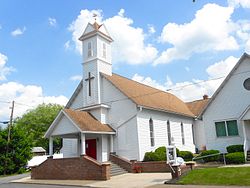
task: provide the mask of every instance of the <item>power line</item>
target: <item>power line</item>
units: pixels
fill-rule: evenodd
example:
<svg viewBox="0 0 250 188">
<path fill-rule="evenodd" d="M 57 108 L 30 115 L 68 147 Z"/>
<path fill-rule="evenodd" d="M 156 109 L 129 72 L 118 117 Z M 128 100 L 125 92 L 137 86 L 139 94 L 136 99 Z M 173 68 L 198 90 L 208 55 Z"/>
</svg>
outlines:
<svg viewBox="0 0 250 188">
<path fill-rule="evenodd" d="M 129 97 L 125 97 L 120 99 L 112 100 L 105 102 L 106 103 L 110 103 L 117 102 L 125 100 L 133 99 L 145 96 L 152 95 L 163 92 L 171 91 L 180 90 L 186 87 L 194 85 L 198 85 L 199 84 L 208 82 L 218 80 L 224 78 L 225 78 L 229 75 L 228 74 L 223 76 L 218 77 L 205 80 L 204 80 L 197 82 L 192 82 L 192 83 L 181 86 L 178 86 L 164 90 L 159 90 L 159 89 L 156 91 L 149 93 L 147 93 L 135 96 Z M 242 72 L 236 73 L 231 76 L 233 76 L 246 73 L 250 72 L 250 71 L 244 71 Z M 156 89 L 158 88 L 153 88 Z"/>
</svg>

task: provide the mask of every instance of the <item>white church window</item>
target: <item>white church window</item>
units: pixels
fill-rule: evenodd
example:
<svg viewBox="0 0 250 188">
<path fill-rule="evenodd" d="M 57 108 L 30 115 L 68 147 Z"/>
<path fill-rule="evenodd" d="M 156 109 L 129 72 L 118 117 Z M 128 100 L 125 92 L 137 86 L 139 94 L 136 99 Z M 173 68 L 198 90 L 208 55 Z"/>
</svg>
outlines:
<svg viewBox="0 0 250 188">
<path fill-rule="evenodd" d="M 103 43 L 103 55 L 102 53 L 103 58 L 106 58 L 106 45 L 107 44 Z"/>
<path fill-rule="evenodd" d="M 93 55 L 92 42 L 88 42 L 88 57 L 94 56 Z"/>
<path fill-rule="evenodd" d="M 181 133 L 182 141 L 182 145 L 185 145 L 185 141 L 184 132 L 183 123 L 181 121 Z"/>
<path fill-rule="evenodd" d="M 151 117 L 149 121 L 150 136 L 151 147 L 155 146 L 154 133 L 153 121 Z"/>
<path fill-rule="evenodd" d="M 236 136 L 238 135 L 238 131 L 237 120 L 232 120 L 228 121 L 225 121 L 215 122 L 216 133 L 217 137 L 230 136 Z"/>
<path fill-rule="evenodd" d="M 168 140 L 168 144 L 171 145 L 172 144 L 171 139 L 172 139 L 170 126 L 170 122 L 168 120 L 167 123 L 167 130 Z"/>
</svg>

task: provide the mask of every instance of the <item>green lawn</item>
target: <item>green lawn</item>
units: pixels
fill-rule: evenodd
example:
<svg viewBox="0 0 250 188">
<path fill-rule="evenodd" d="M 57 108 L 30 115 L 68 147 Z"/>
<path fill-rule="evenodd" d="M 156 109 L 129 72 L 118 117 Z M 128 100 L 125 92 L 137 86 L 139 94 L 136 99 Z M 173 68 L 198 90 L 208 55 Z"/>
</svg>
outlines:
<svg viewBox="0 0 250 188">
<path fill-rule="evenodd" d="M 177 183 L 182 184 L 206 185 L 241 185 L 250 186 L 250 167 L 233 167 L 229 168 L 214 168 L 198 169 L 191 171 L 185 176 L 180 179 Z"/>
</svg>

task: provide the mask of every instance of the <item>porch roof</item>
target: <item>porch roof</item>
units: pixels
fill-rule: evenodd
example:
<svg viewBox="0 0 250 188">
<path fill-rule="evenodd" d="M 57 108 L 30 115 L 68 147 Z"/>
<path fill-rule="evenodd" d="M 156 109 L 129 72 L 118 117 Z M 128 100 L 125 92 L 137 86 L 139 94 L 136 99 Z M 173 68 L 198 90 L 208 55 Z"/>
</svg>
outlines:
<svg viewBox="0 0 250 188">
<path fill-rule="evenodd" d="M 65 109 L 62 111 L 66 112 L 66 113 L 75 124 L 79 127 L 81 131 L 86 132 L 84 131 L 91 132 L 116 132 L 107 124 L 103 124 L 100 122 L 88 112 L 84 111 L 80 111 L 69 109 Z"/>
<path fill-rule="evenodd" d="M 69 135 L 73 134 L 77 134 L 80 132 L 84 133 L 103 134 L 115 134 L 115 130 L 110 126 L 107 124 L 103 124 L 99 121 L 92 115 L 89 112 L 85 111 L 76 110 L 68 109 L 63 109 L 58 115 L 49 128 L 45 134 L 44 137 L 49 138 L 50 136 Z"/>
</svg>

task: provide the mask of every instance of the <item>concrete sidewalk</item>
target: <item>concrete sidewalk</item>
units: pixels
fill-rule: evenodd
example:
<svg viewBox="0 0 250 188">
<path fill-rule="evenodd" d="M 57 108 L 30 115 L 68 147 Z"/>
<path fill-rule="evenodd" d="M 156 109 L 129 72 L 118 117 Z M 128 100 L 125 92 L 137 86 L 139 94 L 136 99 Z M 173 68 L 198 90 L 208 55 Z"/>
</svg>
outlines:
<svg viewBox="0 0 250 188">
<path fill-rule="evenodd" d="M 140 173 L 136 174 L 132 173 L 128 173 L 126 174 L 120 175 L 112 177 L 110 180 L 104 181 L 81 180 L 33 180 L 28 177 L 13 181 L 13 182 L 18 183 L 36 184 L 57 185 L 70 185 L 74 186 L 93 187 L 101 187 L 118 188 L 116 187 L 123 188 L 145 187 L 162 184 L 166 181 L 171 179 L 171 174 L 169 173 Z"/>
</svg>

